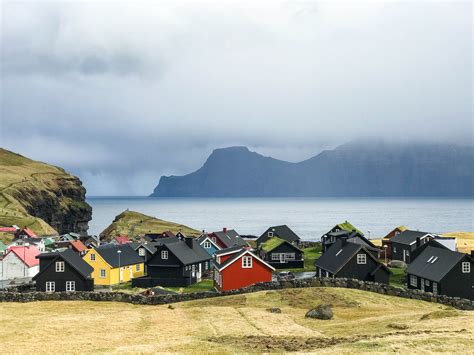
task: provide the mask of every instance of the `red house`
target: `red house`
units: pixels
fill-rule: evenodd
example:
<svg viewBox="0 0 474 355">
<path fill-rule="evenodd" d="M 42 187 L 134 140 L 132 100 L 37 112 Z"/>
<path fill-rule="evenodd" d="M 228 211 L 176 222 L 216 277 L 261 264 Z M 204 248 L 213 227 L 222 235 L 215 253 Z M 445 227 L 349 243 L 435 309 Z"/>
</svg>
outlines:
<svg viewBox="0 0 474 355">
<path fill-rule="evenodd" d="M 275 269 L 251 252 L 249 248 L 235 247 L 215 252 L 214 269 L 214 286 L 217 291 L 227 291 L 253 285 L 260 282 L 272 282 L 272 273 Z"/>
<path fill-rule="evenodd" d="M 123 235 L 119 235 L 114 237 L 115 244 L 120 245 L 126 244 L 131 242 L 128 236 Z"/>
</svg>

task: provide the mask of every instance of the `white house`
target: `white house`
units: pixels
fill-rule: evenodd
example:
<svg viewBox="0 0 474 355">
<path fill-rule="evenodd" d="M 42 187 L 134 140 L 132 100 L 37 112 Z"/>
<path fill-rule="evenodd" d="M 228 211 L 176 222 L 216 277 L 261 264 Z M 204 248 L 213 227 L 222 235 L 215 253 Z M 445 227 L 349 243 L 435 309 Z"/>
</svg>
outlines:
<svg viewBox="0 0 474 355">
<path fill-rule="evenodd" d="M 46 249 L 45 244 L 45 239 L 43 238 L 38 238 L 34 237 L 36 238 L 20 238 L 14 239 L 10 245 L 11 246 L 33 245 L 37 247 L 40 253 L 44 253 Z"/>
<path fill-rule="evenodd" d="M 39 260 L 35 257 L 41 253 L 36 246 L 14 246 L 9 248 L 7 253 L 4 258 L 0 262 L 0 280 L 8 280 L 18 278 L 30 278 L 36 275 L 39 271 Z"/>
</svg>

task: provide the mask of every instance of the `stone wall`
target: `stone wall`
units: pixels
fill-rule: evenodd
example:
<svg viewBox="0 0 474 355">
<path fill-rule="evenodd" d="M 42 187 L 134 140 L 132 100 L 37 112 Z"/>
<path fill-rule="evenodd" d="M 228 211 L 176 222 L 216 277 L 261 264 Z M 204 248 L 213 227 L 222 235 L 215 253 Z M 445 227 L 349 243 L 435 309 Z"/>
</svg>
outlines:
<svg viewBox="0 0 474 355">
<path fill-rule="evenodd" d="M 138 294 L 131 294 L 120 292 L 67 292 L 48 293 L 40 292 L 28 292 L 24 290 L 18 290 L 0 291 L 0 302 L 26 302 L 60 300 L 73 300 L 106 301 L 125 302 L 134 304 L 155 305 L 159 305 L 208 298 L 217 297 L 269 290 L 275 290 L 287 288 L 326 287 L 333 287 L 357 289 L 388 295 L 425 301 L 438 303 L 451 306 L 458 309 L 467 310 L 474 310 L 474 301 L 441 295 L 435 296 L 430 293 L 426 293 L 416 290 L 407 290 L 388 285 L 351 279 L 339 278 L 310 278 L 312 279 L 297 280 L 285 282 L 275 282 L 261 283 L 248 287 L 237 290 L 222 292 L 202 292 L 179 294 L 172 294 L 149 296 L 145 296 Z"/>
</svg>

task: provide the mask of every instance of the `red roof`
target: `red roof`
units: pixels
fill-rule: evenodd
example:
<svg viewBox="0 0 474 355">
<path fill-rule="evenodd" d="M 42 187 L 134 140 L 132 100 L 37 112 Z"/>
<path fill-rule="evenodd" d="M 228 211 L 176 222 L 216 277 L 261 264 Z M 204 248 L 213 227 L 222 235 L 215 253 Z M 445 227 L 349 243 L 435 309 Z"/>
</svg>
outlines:
<svg viewBox="0 0 474 355">
<path fill-rule="evenodd" d="M 0 227 L 0 232 L 16 232 L 17 230 L 17 228 L 13 227 Z"/>
<path fill-rule="evenodd" d="M 78 252 L 82 252 L 87 250 L 87 247 L 79 240 L 74 240 L 76 241 L 71 241 L 70 243 L 72 247 L 72 248 Z"/>
<path fill-rule="evenodd" d="M 117 236 L 113 239 L 115 239 L 115 241 L 121 245 L 122 244 L 130 243 L 130 241 L 128 237 L 126 236 Z"/>
<path fill-rule="evenodd" d="M 37 235 L 29 228 L 25 227 L 22 231 L 27 234 L 30 238 L 37 237 Z"/>
<path fill-rule="evenodd" d="M 36 256 L 40 254 L 39 249 L 35 246 L 13 246 L 8 249 L 9 250 L 7 254 L 12 253 L 16 254 L 18 258 L 20 258 L 28 267 L 32 267 L 38 265 L 39 265 L 39 259 L 36 259 Z"/>
</svg>

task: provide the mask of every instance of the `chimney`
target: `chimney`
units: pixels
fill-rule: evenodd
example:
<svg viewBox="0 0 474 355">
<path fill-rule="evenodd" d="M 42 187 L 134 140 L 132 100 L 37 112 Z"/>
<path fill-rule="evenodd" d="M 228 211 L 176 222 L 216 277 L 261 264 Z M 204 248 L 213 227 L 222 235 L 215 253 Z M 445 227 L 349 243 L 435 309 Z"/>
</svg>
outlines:
<svg viewBox="0 0 474 355">
<path fill-rule="evenodd" d="M 192 248 L 193 246 L 193 239 L 195 238 L 191 237 L 185 237 L 184 240 L 186 244 L 189 248 Z"/>
<path fill-rule="evenodd" d="M 224 233 L 228 232 L 227 231 L 227 227 L 224 227 L 223 230 Z"/>
<path fill-rule="evenodd" d="M 419 247 L 420 245 L 420 237 L 417 237 L 416 240 L 416 246 Z"/>
</svg>

